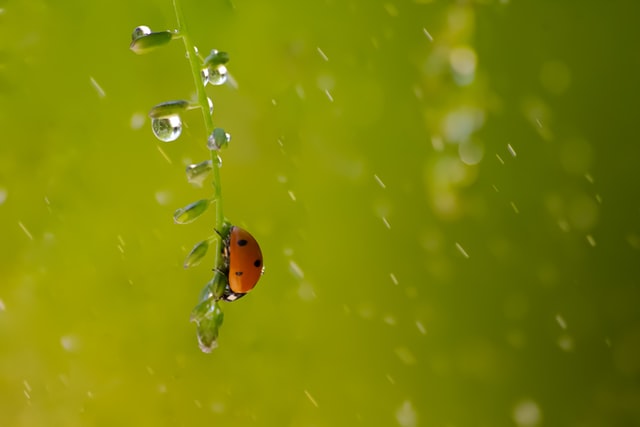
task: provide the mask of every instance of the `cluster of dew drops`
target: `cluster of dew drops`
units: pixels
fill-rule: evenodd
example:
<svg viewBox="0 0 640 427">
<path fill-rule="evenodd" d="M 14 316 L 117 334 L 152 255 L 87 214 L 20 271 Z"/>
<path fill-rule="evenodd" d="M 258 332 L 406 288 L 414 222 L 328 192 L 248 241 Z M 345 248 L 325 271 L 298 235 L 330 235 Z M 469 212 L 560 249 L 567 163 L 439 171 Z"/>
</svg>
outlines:
<svg viewBox="0 0 640 427">
<path fill-rule="evenodd" d="M 181 114 L 189 110 L 200 108 L 197 102 L 192 102 L 184 100 L 174 100 L 161 103 L 153 107 L 149 113 L 153 133 L 161 142 L 172 142 L 178 139 L 182 132 L 182 119 Z M 200 71 L 203 85 L 219 86 L 227 82 L 228 76 L 228 71 L 226 67 L 229 57 L 227 53 L 213 49 L 207 57 L 203 58 L 198 54 L 202 67 Z M 169 43 L 173 39 L 179 37 L 178 33 L 174 31 L 164 31 L 154 32 L 147 26 L 139 26 L 134 29 L 132 36 L 131 50 L 139 54 L 143 54 Z M 227 145 L 230 140 L 230 135 L 220 128 L 216 128 L 208 138 L 208 148 L 216 151 Z M 209 113 L 213 114 L 213 102 L 208 97 Z"/>
</svg>

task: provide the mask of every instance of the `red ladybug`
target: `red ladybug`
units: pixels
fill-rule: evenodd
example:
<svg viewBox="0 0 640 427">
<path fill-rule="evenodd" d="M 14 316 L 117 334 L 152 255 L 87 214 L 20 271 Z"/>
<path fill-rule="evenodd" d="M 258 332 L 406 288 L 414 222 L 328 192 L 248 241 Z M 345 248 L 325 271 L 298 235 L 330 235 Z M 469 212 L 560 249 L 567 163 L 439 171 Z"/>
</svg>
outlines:
<svg viewBox="0 0 640 427">
<path fill-rule="evenodd" d="M 262 252 L 255 238 L 248 231 L 236 226 L 231 226 L 228 234 L 223 242 L 222 252 L 225 262 L 225 271 L 227 278 L 227 284 L 222 298 L 226 301 L 234 301 L 240 298 L 255 287 L 264 270 Z"/>
</svg>

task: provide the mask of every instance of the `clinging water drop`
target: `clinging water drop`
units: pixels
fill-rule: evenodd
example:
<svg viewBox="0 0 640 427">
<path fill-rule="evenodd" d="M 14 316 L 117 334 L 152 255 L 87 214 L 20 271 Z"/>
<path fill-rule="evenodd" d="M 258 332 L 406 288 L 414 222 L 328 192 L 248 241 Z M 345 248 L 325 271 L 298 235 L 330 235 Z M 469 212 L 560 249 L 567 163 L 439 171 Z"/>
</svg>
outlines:
<svg viewBox="0 0 640 427">
<path fill-rule="evenodd" d="M 164 142 L 171 142 L 176 140 L 181 135 L 182 129 L 182 123 L 179 115 L 169 115 L 171 116 L 160 117 L 152 119 L 152 129 L 155 136 L 160 140 Z"/>
</svg>

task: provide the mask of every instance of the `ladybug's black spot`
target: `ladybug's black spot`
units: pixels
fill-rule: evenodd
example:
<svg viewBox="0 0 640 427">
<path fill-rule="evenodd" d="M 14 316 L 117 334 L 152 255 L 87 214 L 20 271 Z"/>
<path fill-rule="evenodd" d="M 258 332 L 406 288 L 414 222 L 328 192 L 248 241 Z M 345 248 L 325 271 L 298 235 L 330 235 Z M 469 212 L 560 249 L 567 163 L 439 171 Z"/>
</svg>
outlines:
<svg viewBox="0 0 640 427">
<path fill-rule="evenodd" d="M 238 240 L 237 244 L 239 245 L 237 246 L 246 246 L 248 242 L 247 240 L 243 239 L 239 240 Z"/>
<path fill-rule="evenodd" d="M 262 263 L 260 259 L 258 259 L 254 261 L 254 266 L 256 267 L 260 267 Z"/>
<path fill-rule="evenodd" d="M 243 272 L 241 271 L 236 271 L 235 274 L 237 276 L 242 276 L 243 274 Z"/>
</svg>

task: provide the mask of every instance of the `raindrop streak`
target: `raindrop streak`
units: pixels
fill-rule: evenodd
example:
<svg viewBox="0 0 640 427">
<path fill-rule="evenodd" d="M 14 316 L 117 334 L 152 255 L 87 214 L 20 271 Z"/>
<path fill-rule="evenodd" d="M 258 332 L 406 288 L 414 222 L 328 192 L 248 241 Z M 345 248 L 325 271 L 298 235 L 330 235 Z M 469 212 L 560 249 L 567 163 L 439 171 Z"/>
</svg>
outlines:
<svg viewBox="0 0 640 427">
<path fill-rule="evenodd" d="M 465 258 L 469 259 L 469 255 L 468 254 L 462 246 L 457 242 L 455 243 L 456 247 L 459 251 Z"/>
<path fill-rule="evenodd" d="M 504 165 L 505 163 L 504 161 L 499 154 L 496 153 L 496 157 L 501 164 Z"/>
<path fill-rule="evenodd" d="M 170 164 L 172 164 L 172 162 L 171 160 L 166 153 L 162 148 L 163 147 L 157 146 L 157 148 L 160 153 L 165 160 Z"/>
<path fill-rule="evenodd" d="M 425 35 L 430 40 L 428 41 L 433 42 L 433 38 L 432 36 L 426 28 L 423 28 L 423 31 Z"/>
<path fill-rule="evenodd" d="M 304 392 L 307 397 L 313 405 L 314 405 L 317 409 L 318 405 L 316 401 L 307 390 L 304 390 Z"/>
<path fill-rule="evenodd" d="M 559 325 L 562 329 L 567 329 L 567 325 L 566 322 L 563 317 L 559 314 L 557 314 L 555 318 L 555 319 Z"/>
<path fill-rule="evenodd" d="M 6 201 L 7 197 L 8 194 L 6 189 L 2 188 L 0 188 L 0 205 L 1 205 Z"/>
<path fill-rule="evenodd" d="M 390 224 L 386 217 L 382 217 L 382 220 L 385 225 L 388 229 L 392 229 L 391 228 Z"/>
<path fill-rule="evenodd" d="M 189 183 L 196 185 L 201 187 L 206 179 L 212 171 L 212 160 L 207 160 L 196 164 L 192 164 L 187 166 L 186 171 L 187 179 Z"/>
<path fill-rule="evenodd" d="M 510 154 L 514 157 L 518 156 L 517 155 L 514 149 L 511 145 L 512 144 L 507 144 L 507 147 Z"/>
<path fill-rule="evenodd" d="M 300 279 L 304 279 L 304 273 L 303 271 L 298 265 L 295 261 L 291 260 L 289 265 L 291 273 L 295 276 Z"/>
<path fill-rule="evenodd" d="M 416 326 L 420 332 L 421 334 L 426 335 L 426 329 L 424 325 L 420 321 L 416 321 Z"/>
<path fill-rule="evenodd" d="M 416 363 L 416 359 L 412 352 L 407 348 L 405 347 L 398 347 L 394 350 L 395 352 L 397 357 L 406 365 L 413 365 Z"/>
<path fill-rule="evenodd" d="M 591 245 L 590 246 L 594 247 L 596 246 L 596 242 L 593 236 L 589 234 L 586 237 L 587 242 Z"/>
<path fill-rule="evenodd" d="M 330 92 L 328 91 L 330 90 L 325 90 L 325 93 L 328 98 L 330 102 L 334 102 L 334 100 Z"/>
<path fill-rule="evenodd" d="M 179 115 L 175 115 L 174 115 L 152 119 L 152 129 L 155 136 L 160 140 L 164 142 L 171 142 L 176 140 L 181 135 L 182 129 L 182 123 Z"/>
<path fill-rule="evenodd" d="M 374 174 L 374 178 L 380 186 L 384 189 L 386 188 L 386 186 L 382 180 L 381 180 L 377 174 Z"/>
<path fill-rule="evenodd" d="M 327 56 L 322 50 L 320 47 L 317 47 L 317 50 L 320 55 L 324 61 L 329 61 L 329 60 Z"/>
<path fill-rule="evenodd" d="M 90 76 L 90 82 L 98 94 L 99 98 L 103 98 L 107 95 L 106 94 L 103 88 L 98 84 L 94 78 Z"/>
<path fill-rule="evenodd" d="M 18 224 L 20 227 L 30 240 L 34 240 L 32 235 L 26 227 L 20 220 L 18 223 Z"/>
<path fill-rule="evenodd" d="M 3 300 L 1 298 L 0 301 L 0 311 L 4 311 L 6 310 L 6 306 Z"/>
<path fill-rule="evenodd" d="M 520 213 L 518 208 L 517 207 L 514 202 L 510 202 L 510 204 L 515 213 L 518 214 Z"/>
<path fill-rule="evenodd" d="M 293 191 L 289 190 L 288 193 L 290 197 L 293 200 L 291 201 L 295 201 L 297 200 L 295 194 L 294 195 Z"/>
<path fill-rule="evenodd" d="M 399 283 L 397 278 L 393 272 L 392 274 L 391 272 L 390 277 L 394 285 L 398 285 Z"/>
</svg>

